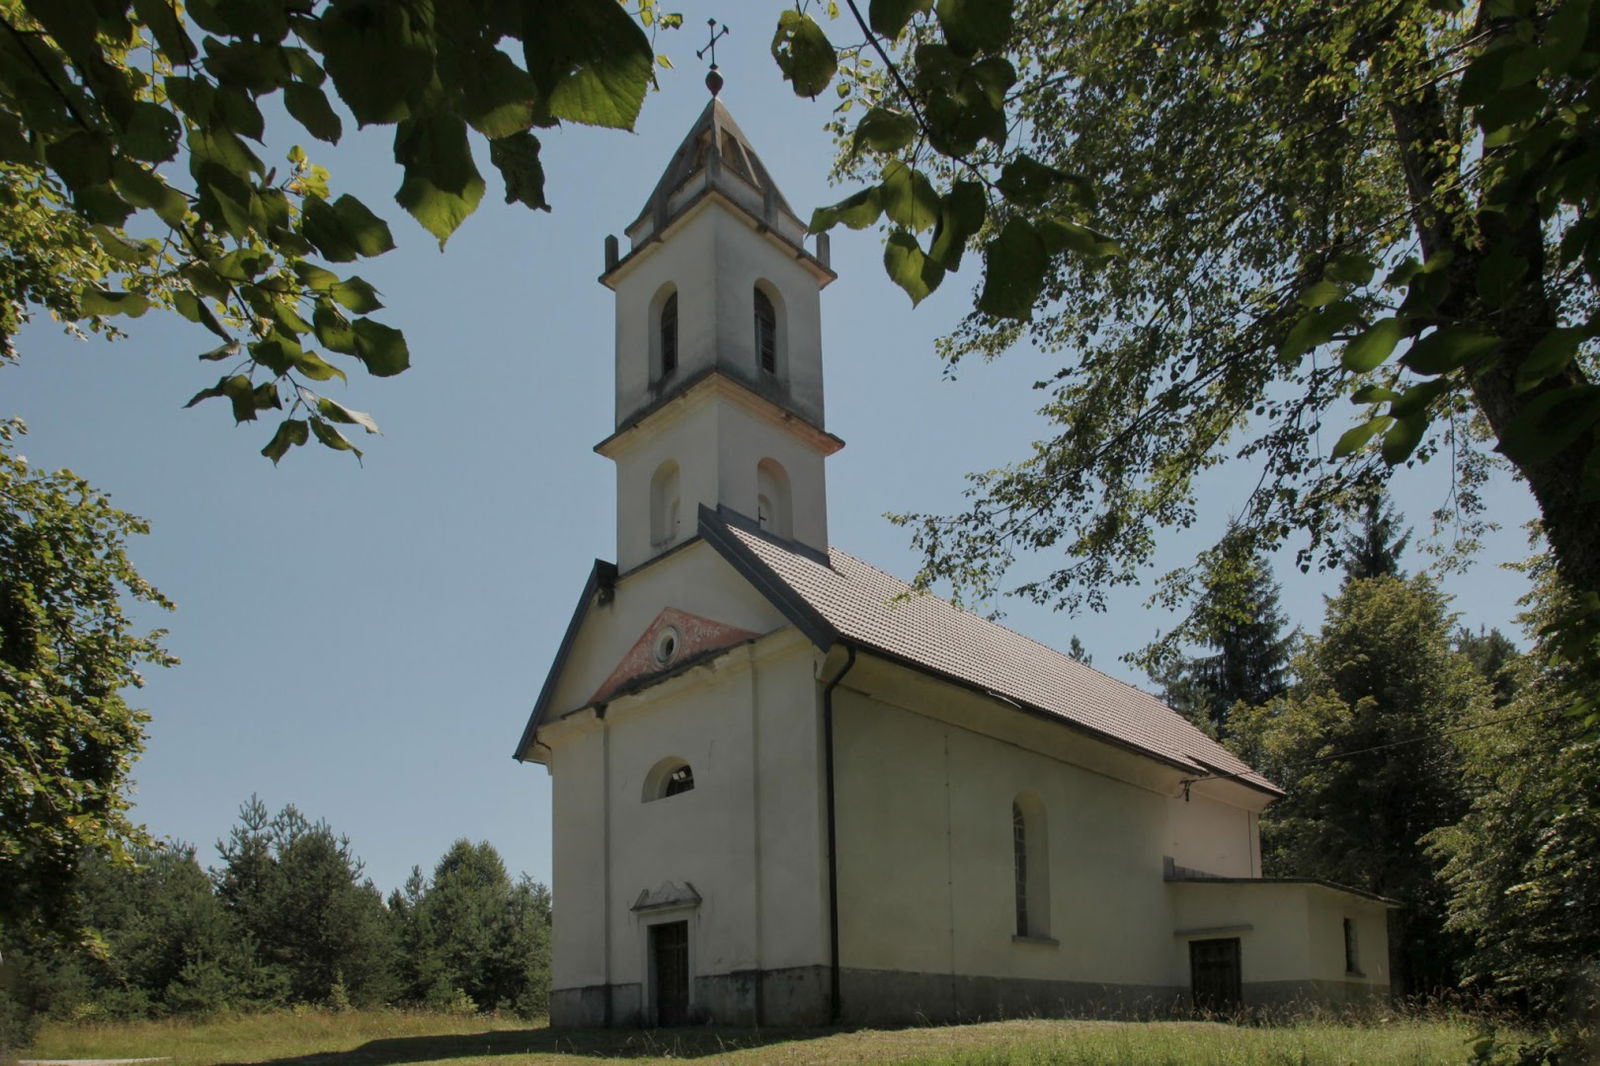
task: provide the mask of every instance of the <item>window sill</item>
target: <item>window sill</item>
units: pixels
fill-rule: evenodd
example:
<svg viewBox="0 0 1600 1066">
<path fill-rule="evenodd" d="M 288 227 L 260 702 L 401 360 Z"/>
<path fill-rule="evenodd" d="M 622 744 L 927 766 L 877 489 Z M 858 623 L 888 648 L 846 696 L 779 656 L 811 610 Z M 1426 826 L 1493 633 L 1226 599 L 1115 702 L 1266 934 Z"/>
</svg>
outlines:
<svg viewBox="0 0 1600 1066">
<path fill-rule="evenodd" d="M 1029 944 L 1050 947 L 1059 947 L 1059 940 L 1047 936 L 1015 935 L 1011 937 L 1013 943 Z"/>
<path fill-rule="evenodd" d="M 1354 970 L 1347 970 L 1344 975 L 1348 978 L 1358 978 L 1365 979 L 1367 976 L 1364 971 Z"/>
</svg>

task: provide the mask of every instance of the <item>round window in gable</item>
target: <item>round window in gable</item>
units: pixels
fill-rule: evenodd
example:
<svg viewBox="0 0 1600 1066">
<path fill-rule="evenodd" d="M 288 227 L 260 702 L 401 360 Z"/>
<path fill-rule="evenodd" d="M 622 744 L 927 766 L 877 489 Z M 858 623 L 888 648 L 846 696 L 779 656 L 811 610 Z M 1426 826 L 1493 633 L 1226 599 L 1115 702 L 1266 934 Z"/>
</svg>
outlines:
<svg viewBox="0 0 1600 1066">
<path fill-rule="evenodd" d="M 670 625 L 663 628 L 656 638 L 654 645 L 654 656 L 658 664 L 665 666 L 675 659 L 681 648 L 681 636 L 676 628 Z"/>
</svg>

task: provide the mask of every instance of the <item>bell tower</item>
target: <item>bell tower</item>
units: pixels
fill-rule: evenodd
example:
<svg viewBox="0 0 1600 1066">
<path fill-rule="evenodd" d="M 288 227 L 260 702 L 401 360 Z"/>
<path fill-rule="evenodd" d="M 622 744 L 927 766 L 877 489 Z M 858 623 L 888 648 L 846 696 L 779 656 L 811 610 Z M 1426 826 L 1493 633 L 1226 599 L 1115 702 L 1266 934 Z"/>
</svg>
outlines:
<svg viewBox="0 0 1600 1066">
<path fill-rule="evenodd" d="M 776 536 L 826 554 L 828 544 L 824 460 L 844 443 L 824 429 L 819 291 L 834 279 L 825 234 L 808 251 L 806 225 L 796 216 L 724 104 L 714 95 L 674 154 L 639 216 L 624 230 L 631 246 L 624 256 L 615 237 L 606 238 L 604 284 L 615 292 L 615 431 L 595 448 L 617 465 L 618 568 L 626 572 L 695 537 L 698 505 L 730 508 Z"/>
</svg>

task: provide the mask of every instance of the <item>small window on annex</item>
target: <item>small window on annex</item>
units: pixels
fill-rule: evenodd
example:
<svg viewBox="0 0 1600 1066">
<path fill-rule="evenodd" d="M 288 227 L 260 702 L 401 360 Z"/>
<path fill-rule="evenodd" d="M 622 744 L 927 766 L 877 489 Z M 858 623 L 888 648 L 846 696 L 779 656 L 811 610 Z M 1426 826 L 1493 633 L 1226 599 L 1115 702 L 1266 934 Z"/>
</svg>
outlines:
<svg viewBox="0 0 1600 1066">
<path fill-rule="evenodd" d="M 1019 794 L 1012 804 L 1012 845 L 1014 877 L 1015 933 L 1017 937 L 1046 939 L 1050 935 L 1049 865 L 1044 808 L 1038 797 L 1031 792 Z"/>
<path fill-rule="evenodd" d="M 694 790 L 695 785 L 693 771 L 686 761 L 678 757 L 669 757 L 661 760 L 652 767 L 645 779 L 642 800 L 647 803 Z"/>
<path fill-rule="evenodd" d="M 1362 973 L 1359 963 L 1358 944 L 1356 922 L 1346 917 L 1343 921 L 1343 931 L 1346 973 L 1352 975 L 1358 975 Z"/>
<path fill-rule="evenodd" d="M 753 291 L 755 342 L 758 366 L 764 374 L 778 374 L 778 313 L 771 295 L 758 285 Z"/>
</svg>

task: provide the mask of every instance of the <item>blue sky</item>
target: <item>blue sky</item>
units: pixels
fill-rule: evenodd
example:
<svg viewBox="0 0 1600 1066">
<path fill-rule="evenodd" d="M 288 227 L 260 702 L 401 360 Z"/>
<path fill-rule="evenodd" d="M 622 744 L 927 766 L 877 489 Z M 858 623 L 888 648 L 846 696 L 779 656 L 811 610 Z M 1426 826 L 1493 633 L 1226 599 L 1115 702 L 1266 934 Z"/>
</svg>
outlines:
<svg viewBox="0 0 1600 1066">
<path fill-rule="evenodd" d="M 492 841 L 512 869 L 549 881 L 550 786 L 544 770 L 509 757 L 594 557 L 614 557 L 614 471 L 591 447 L 612 430 L 613 317 L 610 292 L 598 284 L 604 237 L 631 222 L 707 96 L 693 49 L 703 43 L 705 18 L 728 10 L 683 3 L 686 29 L 657 40 L 676 64 L 646 103 L 637 134 L 572 128 L 541 134 L 552 215 L 504 205 L 480 144 L 490 195 L 444 251 L 389 199 L 399 181 L 383 128 L 349 135 L 341 146 L 307 145 L 336 181 L 390 219 L 399 249 L 355 268 L 384 294 L 383 320 L 406 331 L 414 367 L 389 381 L 358 377 L 328 394 L 375 416 L 385 435 L 364 440 L 366 465 L 320 448 L 297 449 L 277 469 L 257 454 L 271 425 L 234 426 L 222 401 L 179 409 L 218 372 L 193 356 L 213 344 L 197 326 L 153 315 L 130 323 L 128 341 L 74 340 L 46 321 L 20 335 L 21 365 L 0 372 L 0 415 L 21 415 L 31 428 L 20 449 L 35 465 L 73 468 L 154 527 L 131 547 L 138 568 L 180 606 L 163 624 L 182 666 L 153 674 L 135 701 L 152 712 L 147 753 L 138 765 L 135 815 L 154 832 L 199 844 L 204 863 L 252 792 L 274 809 L 289 802 L 347 834 L 385 892 L 462 836 Z M 836 233 L 832 262 L 841 277 L 823 295 L 828 428 L 848 443 L 829 463 L 831 542 L 902 577 L 917 567 L 906 536 L 883 512 L 957 509 L 965 473 L 1017 459 L 1043 430 L 1031 388 L 1056 359 L 1024 348 L 946 381 L 932 347 L 970 305 L 973 265 L 915 311 L 883 274 L 878 234 Z M 829 100 L 796 100 L 767 53 L 777 6 L 735 5 L 732 32 L 719 46 L 727 103 L 801 217 L 847 192 L 830 186 Z M 1007 624 L 1059 647 L 1077 633 L 1105 671 L 1138 684 L 1146 680 L 1117 661 L 1169 623 L 1142 606 L 1149 589 L 1116 590 L 1107 614 L 1074 618 L 1008 602 Z M 1504 528 L 1469 575 L 1446 581 L 1465 620 L 1510 629 L 1523 582 L 1492 564 L 1527 554 L 1520 526 L 1534 513 L 1522 487 L 1500 477 L 1491 488 L 1492 513 Z M 1166 536 L 1159 571 L 1188 560 L 1245 497 L 1256 473 L 1235 463 L 1209 479 L 1201 529 Z M 1312 628 L 1334 580 L 1280 567 L 1287 611 Z M 1398 497 L 1420 527 L 1445 487 L 1423 475 L 1404 480 Z"/>
</svg>

